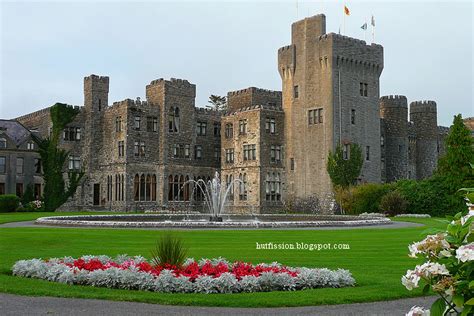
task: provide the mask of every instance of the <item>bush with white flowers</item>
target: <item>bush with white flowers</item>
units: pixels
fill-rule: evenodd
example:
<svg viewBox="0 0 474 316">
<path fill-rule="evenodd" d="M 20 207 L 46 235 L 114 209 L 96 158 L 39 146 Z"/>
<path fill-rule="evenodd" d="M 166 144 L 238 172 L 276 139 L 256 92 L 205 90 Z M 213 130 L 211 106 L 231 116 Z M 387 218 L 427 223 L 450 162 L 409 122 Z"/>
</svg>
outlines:
<svg viewBox="0 0 474 316">
<path fill-rule="evenodd" d="M 415 306 L 406 314 L 415 316 L 429 315 L 433 316 L 444 315 L 474 315 L 474 236 L 473 232 L 474 220 L 474 212 L 466 213 L 459 213 L 452 217 L 448 217 L 449 222 L 446 231 L 441 231 L 434 235 L 429 235 L 424 239 L 409 246 L 410 257 L 415 258 L 424 257 L 425 263 L 416 266 L 414 270 L 408 270 L 406 275 L 402 277 L 402 284 L 410 291 L 420 286 L 420 282 L 424 283 L 423 290 L 424 295 L 431 290 L 441 296 L 433 304 L 430 310 L 426 310 L 421 307 Z"/>
<path fill-rule="evenodd" d="M 13 275 L 69 284 L 89 285 L 91 286 L 135 290 L 143 290 L 170 293 L 228 293 L 274 291 L 289 291 L 327 287 L 341 287 L 354 286 L 355 281 L 350 272 L 342 269 L 335 270 L 286 267 L 278 263 L 252 265 L 251 263 L 237 262 L 231 263 L 223 258 L 194 260 L 188 258 L 181 267 L 166 264 L 162 266 L 150 264 L 145 258 L 139 256 L 131 257 L 124 255 L 120 255 L 113 259 L 107 256 L 92 256 L 88 255 L 76 259 L 69 257 L 62 258 L 21 260 L 16 262 L 12 269 Z"/>
</svg>

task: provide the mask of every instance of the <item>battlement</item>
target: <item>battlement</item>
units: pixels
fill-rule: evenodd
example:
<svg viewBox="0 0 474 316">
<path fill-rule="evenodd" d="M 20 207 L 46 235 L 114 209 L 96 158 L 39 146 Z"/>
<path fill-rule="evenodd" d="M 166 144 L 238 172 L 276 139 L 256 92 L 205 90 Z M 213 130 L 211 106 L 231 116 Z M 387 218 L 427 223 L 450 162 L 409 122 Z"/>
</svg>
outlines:
<svg viewBox="0 0 474 316">
<path fill-rule="evenodd" d="M 389 96 L 384 96 L 380 97 L 379 102 L 381 107 L 385 108 L 389 107 L 393 107 L 408 108 L 408 105 L 406 96 L 400 95 L 387 95 Z"/>
<path fill-rule="evenodd" d="M 253 87 L 249 87 L 244 89 L 233 91 L 228 92 L 228 96 L 235 96 L 240 94 L 251 93 L 264 93 L 268 95 L 272 95 L 276 97 L 281 97 L 282 93 L 283 92 L 279 91 L 265 89 Z"/>
<path fill-rule="evenodd" d="M 167 80 L 163 78 L 158 78 L 160 79 L 152 80 L 148 86 L 159 85 L 166 83 L 179 85 L 190 86 L 194 86 L 194 84 L 192 84 L 187 80 L 186 79 L 170 78 L 170 80 Z"/>
<path fill-rule="evenodd" d="M 29 120 L 34 118 L 43 116 L 48 115 L 49 117 L 50 108 L 52 107 L 47 107 L 34 112 L 29 113 L 15 118 L 15 120 L 21 121 L 24 120 Z"/>
<path fill-rule="evenodd" d="M 353 46 L 363 47 L 371 49 L 383 49 L 383 46 L 379 44 L 374 43 L 368 44 L 366 41 L 339 34 L 332 32 L 318 36 L 318 40 L 322 42 L 333 39 L 332 40 L 335 42 L 341 43 L 345 43 L 350 45 Z"/>
<path fill-rule="evenodd" d="M 436 114 L 437 112 L 437 105 L 435 101 L 428 100 L 424 100 L 422 101 L 415 101 L 410 103 L 410 114 L 419 113 L 432 113 Z"/>
<path fill-rule="evenodd" d="M 240 108 L 236 110 L 228 112 L 223 115 L 223 117 L 227 117 L 232 115 L 236 115 L 240 113 L 252 111 L 257 110 L 266 110 L 279 112 L 283 112 L 283 111 L 282 107 L 277 106 L 263 105 L 259 104 L 257 105 L 249 106 Z"/>
<path fill-rule="evenodd" d="M 93 81 L 107 83 L 109 82 L 109 77 L 107 76 L 100 76 L 93 74 L 92 74 L 89 76 L 84 77 L 84 81 Z"/>
<path fill-rule="evenodd" d="M 113 107 L 119 107 L 126 106 L 124 107 L 141 106 L 145 106 L 149 103 L 146 101 L 141 101 L 141 100 L 138 96 L 136 100 L 133 100 L 128 98 L 124 100 L 120 101 L 113 102 L 112 108 Z"/>
</svg>

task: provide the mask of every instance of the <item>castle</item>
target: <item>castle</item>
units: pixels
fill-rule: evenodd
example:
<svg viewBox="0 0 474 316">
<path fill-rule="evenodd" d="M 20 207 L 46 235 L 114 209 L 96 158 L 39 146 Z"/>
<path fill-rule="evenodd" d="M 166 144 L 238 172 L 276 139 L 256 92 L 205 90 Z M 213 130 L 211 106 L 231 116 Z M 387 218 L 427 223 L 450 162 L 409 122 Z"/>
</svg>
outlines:
<svg viewBox="0 0 474 316">
<path fill-rule="evenodd" d="M 184 79 L 155 80 L 146 86 L 146 101 L 128 99 L 108 104 L 109 77 L 92 75 L 84 78 L 84 102 L 79 114 L 62 135 L 61 146 L 70 151 L 69 162 L 65 169 L 82 169 L 85 173 L 83 183 L 64 209 L 89 209 L 123 211 L 175 209 L 203 209 L 203 195 L 187 180 L 210 179 L 219 170 L 223 181 L 230 183 L 237 179 L 242 180 L 231 192 L 229 207 L 232 212 L 269 213 L 281 210 L 284 199 L 317 197 L 324 206 L 333 190 L 326 168 L 328 153 L 341 143 L 344 155 L 350 156 L 350 143 L 357 143 L 362 147 L 364 160 L 359 182 L 389 182 L 404 178 L 419 179 L 429 177 L 436 168 L 438 158 L 444 151 L 443 140 L 449 129 L 437 125 L 436 102 L 429 101 L 408 102 L 405 96 L 379 96 L 379 79 L 384 67 L 383 46 L 327 32 L 325 15 L 317 15 L 292 24 L 291 44 L 278 50 L 278 69 L 282 82 L 282 91 L 272 91 L 253 87 L 227 93 L 227 113 L 195 107 L 196 86 Z M 0 130 L 0 184 L 7 182 L 3 193 L 15 187 L 14 181 L 33 181 L 41 191 L 42 179 L 18 173 L 16 160 L 27 152 L 11 142 L 8 129 Z M 16 118 L 17 123 L 46 137 L 52 125 L 47 108 Z M 6 170 L 16 175 L 8 177 L 2 174 L 2 155 Z M 1 148 L 3 137 L 6 148 Z"/>
</svg>

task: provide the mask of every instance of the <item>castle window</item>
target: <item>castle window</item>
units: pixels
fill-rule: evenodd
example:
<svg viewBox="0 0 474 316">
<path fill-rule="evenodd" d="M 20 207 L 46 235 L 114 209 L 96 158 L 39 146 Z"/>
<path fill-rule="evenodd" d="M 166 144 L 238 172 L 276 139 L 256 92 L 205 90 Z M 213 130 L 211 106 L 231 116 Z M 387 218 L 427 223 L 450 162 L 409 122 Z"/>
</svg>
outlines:
<svg viewBox="0 0 474 316">
<path fill-rule="evenodd" d="M 136 130 L 140 130 L 141 126 L 141 117 L 139 116 L 135 116 L 134 119 L 134 129 Z"/>
<path fill-rule="evenodd" d="M 380 141 L 381 146 L 383 147 L 384 145 L 384 136 L 381 136 Z"/>
<path fill-rule="evenodd" d="M 5 183 L 0 183 L 0 195 L 4 195 L 5 193 Z"/>
<path fill-rule="evenodd" d="M 27 149 L 30 150 L 34 150 L 34 143 L 32 142 L 28 142 L 27 145 Z"/>
<path fill-rule="evenodd" d="M 318 119 L 319 123 L 323 123 L 323 109 L 321 108 L 317 110 L 318 112 Z"/>
<path fill-rule="evenodd" d="M 112 199 L 112 176 L 110 175 L 108 176 L 107 177 L 107 201 L 111 201 Z"/>
<path fill-rule="evenodd" d="M 4 157 L 0 157 L 0 173 L 5 173 L 6 171 L 6 157 L 2 156 Z"/>
<path fill-rule="evenodd" d="M 37 158 L 34 159 L 34 164 L 35 172 L 36 174 L 40 174 L 42 171 L 41 165 L 42 167 L 41 163 L 41 159 Z"/>
<path fill-rule="evenodd" d="M 17 183 L 16 186 L 16 195 L 21 198 L 23 195 L 23 183 Z"/>
<path fill-rule="evenodd" d="M 151 199 L 151 176 L 148 174 L 146 177 L 146 186 L 145 199 L 146 201 L 150 201 Z"/>
<path fill-rule="evenodd" d="M 0 138 L 0 149 L 2 149 L 6 148 L 7 144 L 6 139 L 4 138 Z"/>
<path fill-rule="evenodd" d="M 118 156 L 120 157 L 124 157 L 124 141 L 118 141 Z"/>
<path fill-rule="evenodd" d="M 243 145 L 243 156 L 244 160 L 256 160 L 256 145 L 254 144 L 250 144 L 252 145 Z"/>
<path fill-rule="evenodd" d="M 195 159 L 200 159 L 198 160 L 202 159 L 202 146 L 200 145 L 196 145 L 195 148 Z"/>
<path fill-rule="evenodd" d="M 281 195 L 280 191 L 281 185 L 280 174 L 278 173 L 267 173 L 266 178 L 265 184 L 266 198 L 267 201 L 280 201 L 281 199 Z"/>
<path fill-rule="evenodd" d="M 137 173 L 134 178 L 134 199 L 135 201 L 139 201 L 139 194 L 140 190 L 139 189 L 140 185 L 140 181 L 139 176 Z"/>
<path fill-rule="evenodd" d="M 68 127 L 64 129 L 63 134 L 63 139 L 66 141 L 73 141 L 80 140 L 81 138 L 81 128 L 77 127 Z"/>
<path fill-rule="evenodd" d="M 239 134 L 246 134 L 247 132 L 247 119 L 241 119 L 243 120 L 239 120 Z"/>
<path fill-rule="evenodd" d="M 157 132 L 158 130 L 158 119 L 159 118 L 155 117 L 148 116 L 147 119 L 147 131 L 150 132 Z"/>
<path fill-rule="evenodd" d="M 360 82 L 359 93 L 360 91 L 360 96 L 362 96 L 367 97 L 368 95 L 368 85 L 369 84 Z"/>
<path fill-rule="evenodd" d="M 175 133 L 179 132 L 180 122 L 180 111 L 178 107 L 174 108 L 175 107 L 171 107 L 169 111 L 169 118 L 168 122 L 169 127 L 168 129 L 170 133 Z"/>
<path fill-rule="evenodd" d="M 80 157 L 76 156 L 69 156 L 69 162 L 68 169 L 71 170 L 80 170 L 81 166 L 81 162 Z"/>
<path fill-rule="evenodd" d="M 370 146 L 366 146 L 366 152 L 365 159 L 366 161 L 370 161 Z"/>
<path fill-rule="evenodd" d="M 364 85 L 364 96 L 367 97 L 368 95 L 368 85 L 366 82 Z"/>
<path fill-rule="evenodd" d="M 115 120 L 115 131 L 117 132 L 121 132 L 122 128 L 122 118 L 121 116 L 117 116 Z"/>
<path fill-rule="evenodd" d="M 146 191 L 145 175 L 142 174 L 140 177 L 140 201 L 145 201 L 146 199 Z"/>
<path fill-rule="evenodd" d="M 267 117 L 266 119 L 265 128 L 266 132 L 272 134 L 274 134 L 276 131 L 276 123 L 275 118 L 273 118 Z"/>
<path fill-rule="evenodd" d="M 232 138 L 233 136 L 233 124 L 231 123 L 227 123 L 225 126 L 225 137 L 228 138 Z"/>
<path fill-rule="evenodd" d="M 355 125 L 355 119 L 356 121 L 355 115 L 356 117 L 356 111 L 355 109 L 351 109 L 351 124 Z"/>
<path fill-rule="evenodd" d="M 197 136 L 205 136 L 207 133 L 207 122 L 197 122 L 196 129 Z"/>
<path fill-rule="evenodd" d="M 228 149 L 225 149 L 226 159 L 226 163 L 233 163 L 234 161 L 234 149 L 232 148 Z"/>
<path fill-rule="evenodd" d="M 234 186 L 233 175 L 227 175 L 225 176 L 226 186 L 226 190 L 230 185 L 230 189 L 227 197 L 229 201 L 234 199 Z"/>
<path fill-rule="evenodd" d="M 98 110 L 101 111 L 101 100 L 99 97 L 98 102 Z"/>
<path fill-rule="evenodd" d="M 293 89 L 294 94 L 294 98 L 298 98 L 299 96 L 299 88 L 296 84 L 296 86 L 294 86 L 294 91 Z"/>
<path fill-rule="evenodd" d="M 151 199 L 152 201 L 156 201 L 156 193 L 157 183 L 157 179 L 156 175 L 152 175 L 151 180 Z"/>
<path fill-rule="evenodd" d="M 218 162 L 220 162 L 221 159 L 220 150 L 221 149 L 220 146 L 215 146 L 214 149 L 214 159 Z"/>
<path fill-rule="evenodd" d="M 295 163 L 294 158 L 290 158 L 290 170 L 294 171 L 295 169 Z"/>
<path fill-rule="evenodd" d="M 34 196 L 36 200 L 40 200 L 41 198 L 41 184 L 37 183 L 35 184 L 34 185 Z"/>
<path fill-rule="evenodd" d="M 214 123 L 214 136 L 219 137 L 220 135 L 221 126 L 220 123 Z"/>
<path fill-rule="evenodd" d="M 281 146 L 279 145 L 273 145 L 272 144 L 270 153 L 271 153 L 270 157 L 270 161 L 273 163 L 277 163 L 281 161 Z"/>
<path fill-rule="evenodd" d="M 350 144 L 344 144 L 343 147 L 343 158 L 344 160 L 348 160 L 350 156 Z"/>
<path fill-rule="evenodd" d="M 146 151 L 145 142 L 141 141 L 135 141 L 134 144 L 134 156 L 136 157 L 140 157 L 138 156 L 144 157 Z"/>
<path fill-rule="evenodd" d="M 315 122 L 314 123 L 314 118 L 315 110 L 309 110 L 308 113 L 308 123 L 309 125 L 313 125 Z"/>
<path fill-rule="evenodd" d="M 239 180 L 240 178 L 239 185 L 239 200 L 247 200 L 247 177 L 246 173 L 244 173 L 239 175 Z"/>
<path fill-rule="evenodd" d="M 24 170 L 24 158 L 18 157 L 16 161 L 16 168 L 17 174 L 23 174 Z"/>
<path fill-rule="evenodd" d="M 184 147 L 184 158 L 189 158 L 190 156 L 190 145 L 188 144 L 187 143 Z"/>
</svg>

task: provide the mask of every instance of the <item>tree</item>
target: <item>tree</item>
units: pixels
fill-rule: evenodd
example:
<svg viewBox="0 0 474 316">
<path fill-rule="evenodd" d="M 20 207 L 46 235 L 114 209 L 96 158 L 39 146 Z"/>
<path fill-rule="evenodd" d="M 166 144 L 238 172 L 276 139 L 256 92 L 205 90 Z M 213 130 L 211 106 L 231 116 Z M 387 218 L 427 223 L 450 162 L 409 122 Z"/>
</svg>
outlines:
<svg viewBox="0 0 474 316">
<path fill-rule="evenodd" d="M 469 129 L 464 124 L 461 114 L 454 116 L 453 124 L 451 125 L 449 133 L 446 138 L 445 142 L 446 148 L 446 154 L 438 160 L 438 164 L 437 175 L 446 177 L 449 181 L 457 183 L 462 182 L 469 177 L 472 177 L 471 173 L 470 164 L 474 162 L 474 140 Z"/>
<path fill-rule="evenodd" d="M 340 144 L 336 147 L 335 153 L 330 152 L 328 156 L 327 169 L 332 182 L 334 186 L 338 186 L 345 188 L 355 184 L 360 174 L 363 162 L 362 153 L 360 146 L 358 144 L 352 143 L 349 150 L 347 160 L 344 156 L 343 150 Z"/>
<path fill-rule="evenodd" d="M 208 103 L 211 105 L 207 107 L 209 107 L 215 110 L 220 111 L 226 111 L 227 109 L 227 101 L 226 97 L 215 95 L 210 95 Z"/>
<path fill-rule="evenodd" d="M 59 148 L 59 140 L 66 125 L 73 121 L 79 111 L 78 109 L 68 105 L 60 103 L 57 103 L 50 108 L 50 115 L 52 122 L 52 130 L 49 137 L 42 139 L 38 137 L 34 137 L 35 142 L 38 144 L 39 152 L 42 161 L 44 184 L 44 190 L 43 194 L 44 206 L 46 210 L 53 211 L 66 202 L 69 197 L 73 196 L 84 174 L 82 171 L 70 171 L 67 178 L 68 182 L 66 187 L 63 171 L 69 152 Z"/>
</svg>

